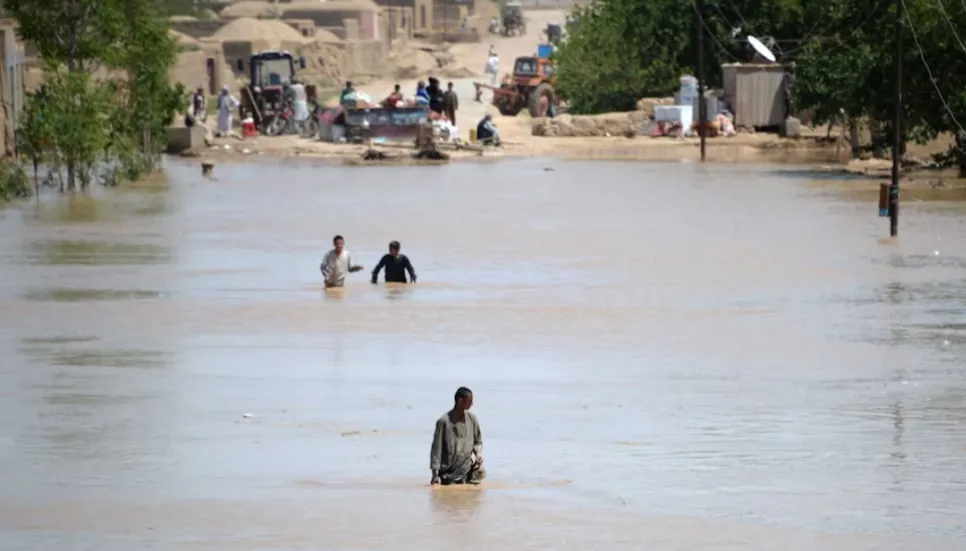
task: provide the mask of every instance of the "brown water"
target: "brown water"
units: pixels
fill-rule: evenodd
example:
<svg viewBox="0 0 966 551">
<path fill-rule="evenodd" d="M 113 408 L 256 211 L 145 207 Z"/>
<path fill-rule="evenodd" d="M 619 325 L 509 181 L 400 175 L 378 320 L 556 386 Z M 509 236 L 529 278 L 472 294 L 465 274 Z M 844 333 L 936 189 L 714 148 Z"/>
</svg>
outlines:
<svg viewBox="0 0 966 551">
<path fill-rule="evenodd" d="M 3 550 L 129 549 L 271 550 L 582 549 L 964 549 L 966 537 L 966 214 L 958 204 L 905 204 L 900 242 L 892 243 L 875 207 L 778 167 L 528 161 L 495 164 L 364 169 L 288 162 L 217 166 L 218 182 L 203 180 L 197 163 L 170 163 L 170 189 L 101 191 L 92 199 L 53 198 L 0 212 L 0 467 L 0 539 Z M 473 388 L 486 444 L 489 484 L 481 490 L 428 489 L 429 433 L 459 384 Z M 368 274 L 354 274 L 345 293 L 322 293 L 317 266 L 333 234 L 341 232 L 358 260 L 371 267 L 391 239 L 399 239 L 420 273 L 420 283 L 403 289 L 369 285 Z"/>
</svg>

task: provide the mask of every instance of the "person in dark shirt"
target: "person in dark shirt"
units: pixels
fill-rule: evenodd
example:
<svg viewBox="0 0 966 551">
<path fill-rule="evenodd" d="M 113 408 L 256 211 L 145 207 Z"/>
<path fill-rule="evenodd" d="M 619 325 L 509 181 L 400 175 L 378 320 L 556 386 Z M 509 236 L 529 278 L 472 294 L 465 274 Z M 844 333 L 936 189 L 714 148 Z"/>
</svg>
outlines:
<svg viewBox="0 0 966 551">
<path fill-rule="evenodd" d="M 456 112 L 458 109 L 458 97 L 454 90 L 454 84 L 449 81 L 447 90 L 443 96 L 443 108 L 447 117 L 454 126 L 456 125 Z"/>
<path fill-rule="evenodd" d="M 407 256 L 400 253 L 400 244 L 397 240 L 389 243 L 389 253 L 383 256 L 372 273 L 372 284 L 378 283 L 378 276 L 381 269 L 385 267 L 385 281 L 395 283 L 407 283 L 406 272 L 408 271 L 411 283 L 416 283 L 417 278 L 414 269 Z"/>
<path fill-rule="evenodd" d="M 429 86 L 425 89 L 428 95 L 430 110 L 438 114 L 442 114 L 443 110 L 444 94 L 440 87 L 438 79 L 434 77 L 429 77 Z"/>
</svg>

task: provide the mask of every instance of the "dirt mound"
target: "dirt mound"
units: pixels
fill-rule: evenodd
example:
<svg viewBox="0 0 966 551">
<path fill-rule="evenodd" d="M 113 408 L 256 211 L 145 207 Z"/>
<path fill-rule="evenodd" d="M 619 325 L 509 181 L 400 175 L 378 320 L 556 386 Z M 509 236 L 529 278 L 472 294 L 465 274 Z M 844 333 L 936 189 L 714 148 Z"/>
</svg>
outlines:
<svg viewBox="0 0 966 551">
<path fill-rule="evenodd" d="M 635 108 L 639 111 L 643 111 L 653 118 L 656 106 L 673 105 L 674 101 L 674 98 L 669 97 L 667 98 L 641 98 L 637 103 Z"/>
<path fill-rule="evenodd" d="M 192 46 L 196 46 L 199 44 L 196 39 L 188 35 L 172 29 L 169 29 L 168 33 L 170 37 L 176 41 L 180 45 L 188 47 Z"/>
<path fill-rule="evenodd" d="M 337 86 L 347 79 L 345 53 L 338 45 L 316 41 L 296 49 L 296 54 L 306 58 L 306 68 L 298 72 L 308 82 Z"/>
<path fill-rule="evenodd" d="M 440 73 L 441 76 L 445 78 L 451 78 L 455 79 L 468 78 L 476 76 L 475 72 L 463 66 L 451 66 L 443 69 Z"/>
<path fill-rule="evenodd" d="M 314 42 L 333 43 L 337 43 L 342 42 L 340 38 L 332 32 L 325 29 L 316 28 L 315 33 L 312 39 Z"/>
<path fill-rule="evenodd" d="M 557 137 L 598 137 L 632 135 L 636 135 L 643 126 L 648 117 L 644 111 L 635 111 L 623 113 L 611 113 L 598 115 L 584 116 L 561 115 L 554 118 L 540 118 L 532 121 L 532 136 Z"/>
<path fill-rule="evenodd" d="M 436 58 L 431 54 L 422 50 L 417 50 L 407 49 L 397 53 L 392 59 L 393 73 L 395 78 L 404 80 L 421 78 L 425 78 L 431 73 L 435 73 L 439 70 L 439 65 Z"/>
<path fill-rule="evenodd" d="M 213 38 L 225 41 L 239 41 L 244 42 L 258 40 L 278 42 L 286 41 L 293 42 L 305 42 L 306 40 L 297 30 L 282 22 L 275 20 L 259 20 L 247 17 L 243 17 L 228 22 L 212 35 Z"/>
</svg>

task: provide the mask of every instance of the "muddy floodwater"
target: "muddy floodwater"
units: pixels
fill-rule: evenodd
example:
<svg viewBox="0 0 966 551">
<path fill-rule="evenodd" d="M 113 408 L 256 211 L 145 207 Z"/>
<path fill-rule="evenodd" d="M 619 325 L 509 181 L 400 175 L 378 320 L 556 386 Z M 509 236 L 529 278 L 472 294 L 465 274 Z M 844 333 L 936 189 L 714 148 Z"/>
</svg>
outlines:
<svg viewBox="0 0 966 551">
<path fill-rule="evenodd" d="M 966 209 L 955 203 L 909 201 L 903 207 L 899 242 L 890 242 L 876 206 L 785 167 L 527 160 L 434 167 L 355 168 L 288 161 L 217 165 L 215 181 L 204 180 L 197 163 L 169 162 L 169 184 L 95 193 L 92 198 L 46 198 L 0 211 L 0 549 L 13 550 L 425 551 L 450 549 L 525 550 L 966 550 Z M 433 427 L 460 384 L 472 388 L 484 439 L 488 483 L 480 489 L 429 488 L 428 456 Z M 337 232 L 366 271 L 350 275 L 344 292 L 323 293 L 317 265 Z M 416 286 L 370 285 L 369 270 L 396 238 L 420 275 Z"/>
</svg>

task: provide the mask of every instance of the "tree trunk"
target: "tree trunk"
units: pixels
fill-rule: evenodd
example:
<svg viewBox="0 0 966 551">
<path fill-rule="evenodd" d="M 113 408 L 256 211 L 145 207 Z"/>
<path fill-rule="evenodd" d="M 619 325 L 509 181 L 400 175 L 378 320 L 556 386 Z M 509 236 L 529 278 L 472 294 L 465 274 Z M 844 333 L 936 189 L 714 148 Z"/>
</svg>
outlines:
<svg viewBox="0 0 966 551">
<path fill-rule="evenodd" d="M 854 120 L 849 123 L 850 140 L 852 155 L 853 159 L 859 157 L 861 142 L 859 128 L 858 124 Z"/>
<path fill-rule="evenodd" d="M 955 143 L 955 148 L 953 152 L 958 165 L 960 178 L 966 178 L 966 135 L 962 132 L 957 132 Z"/>
</svg>

